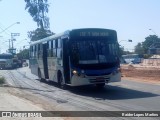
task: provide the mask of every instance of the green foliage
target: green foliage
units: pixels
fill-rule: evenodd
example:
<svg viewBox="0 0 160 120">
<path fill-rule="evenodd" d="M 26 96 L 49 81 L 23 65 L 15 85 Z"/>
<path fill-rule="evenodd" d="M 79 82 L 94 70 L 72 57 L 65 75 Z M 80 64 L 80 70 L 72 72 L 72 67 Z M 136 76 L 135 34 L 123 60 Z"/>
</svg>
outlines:
<svg viewBox="0 0 160 120">
<path fill-rule="evenodd" d="M 28 10 L 29 14 L 31 15 L 33 19 L 37 24 L 38 28 L 36 30 L 30 31 L 28 33 L 28 37 L 32 40 L 30 41 L 35 41 L 49 36 L 55 34 L 49 30 L 50 23 L 49 22 L 49 17 L 48 19 L 47 14 L 49 10 L 48 8 L 49 8 L 48 0 L 23 0 L 26 2 L 26 6 L 25 9 Z"/>
<path fill-rule="evenodd" d="M 28 33 L 28 37 L 29 37 L 31 41 L 35 41 L 52 35 L 55 34 L 49 30 L 45 30 L 40 28 L 38 28 L 34 31 L 29 31 Z"/>
<path fill-rule="evenodd" d="M 159 37 L 155 35 L 151 35 L 147 37 L 146 37 L 144 42 L 142 42 L 142 46 L 144 50 L 144 54 L 145 52 L 147 54 L 149 47 L 155 43 L 160 42 L 160 38 L 157 38 Z"/>
<path fill-rule="evenodd" d="M 25 49 L 25 50 L 20 51 L 17 55 L 18 58 L 21 59 L 29 59 L 29 49 Z"/>
<path fill-rule="evenodd" d="M 0 84 L 4 84 L 5 82 L 5 78 L 0 76 Z"/>
<path fill-rule="evenodd" d="M 135 47 L 135 53 L 140 54 L 141 55 L 146 54 L 146 58 L 150 57 L 149 56 L 148 54 L 147 56 L 149 48 L 154 44 L 160 42 L 160 38 L 157 37 L 159 36 L 153 35 L 148 35 L 150 36 L 146 37 L 144 42 L 140 43 L 138 43 Z"/>
<path fill-rule="evenodd" d="M 49 12 L 48 7 L 49 7 L 48 0 L 23 0 L 26 2 L 26 6 L 25 9 L 28 10 L 29 13 L 32 17 L 35 22 L 37 22 L 38 28 L 40 25 L 40 28 L 44 29 L 48 29 L 50 25 L 49 22 L 49 18 L 47 16 L 48 10 Z"/>
<path fill-rule="evenodd" d="M 143 55 L 144 53 L 144 49 L 142 45 L 142 43 L 138 43 L 135 47 L 135 52 L 136 54 Z"/>
</svg>

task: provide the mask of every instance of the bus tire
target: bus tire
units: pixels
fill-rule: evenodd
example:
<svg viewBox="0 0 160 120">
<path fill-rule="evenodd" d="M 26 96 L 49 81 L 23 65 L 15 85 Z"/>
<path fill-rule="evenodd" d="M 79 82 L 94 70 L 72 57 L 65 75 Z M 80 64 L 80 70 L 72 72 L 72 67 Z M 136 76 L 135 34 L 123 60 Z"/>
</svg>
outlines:
<svg viewBox="0 0 160 120">
<path fill-rule="evenodd" d="M 97 86 L 95 87 L 99 88 L 103 88 L 105 85 L 105 83 L 100 83 L 95 85 Z"/>
<path fill-rule="evenodd" d="M 65 89 L 65 85 L 63 79 L 61 72 L 58 72 L 58 86 L 63 89 Z"/>
</svg>

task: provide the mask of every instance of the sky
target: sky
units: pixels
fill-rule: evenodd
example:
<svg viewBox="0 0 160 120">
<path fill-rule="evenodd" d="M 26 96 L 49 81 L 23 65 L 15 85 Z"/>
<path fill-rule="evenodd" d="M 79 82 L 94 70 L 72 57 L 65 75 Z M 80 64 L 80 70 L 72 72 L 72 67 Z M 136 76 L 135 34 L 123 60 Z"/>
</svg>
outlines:
<svg viewBox="0 0 160 120">
<path fill-rule="evenodd" d="M 118 40 L 121 46 L 123 46 L 125 50 L 133 51 L 135 46 L 139 42 L 143 42 L 147 36 L 156 34 L 160 38 L 160 0 L 48 0 L 49 6 L 50 4 L 48 16 L 50 19 L 50 29 L 55 33 L 60 33 L 64 31 L 79 28 L 100 28 L 113 29 L 117 31 Z M 25 4 L 24 0 L 0 0 L 0 16 L 1 14 L 0 21 L 0 52 L 6 52 L 9 46 L 9 39 L 11 39 L 11 33 L 20 33 L 20 36 L 15 37 L 16 40 L 13 45 L 17 48 L 17 52 L 23 49 L 23 46 L 29 47 L 29 43 L 30 39 L 27 36 L 27 32 L 37 29 L 37 24 L 33 20 L 29 13 L 25 9 Z M 133 42 L 126 42 L 130 39 Z M 20 24 L 16 24 L 16 22 L 20 22 Z M 7 28 L 9 28 L 3 32 L 2 31 Z"/>
</svg>

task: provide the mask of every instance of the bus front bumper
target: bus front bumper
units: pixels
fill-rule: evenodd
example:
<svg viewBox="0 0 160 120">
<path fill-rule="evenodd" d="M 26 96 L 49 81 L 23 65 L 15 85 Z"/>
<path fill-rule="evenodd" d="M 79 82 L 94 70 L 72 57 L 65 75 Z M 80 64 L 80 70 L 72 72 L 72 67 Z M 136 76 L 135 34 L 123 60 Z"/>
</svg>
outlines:
<svg viewBox="0 0 160 120">
<path fill-rule="evenodd" d="M 113 74 L 101 76 L 85 76 L 85 77 L 74 75 L 72 77 L 70 86 L 71 85 L 72 86 L 76 86 L 89 85 L 103 83 L 118 82 L 122 81 L 121 80 L 121 73 L 119 72 L 117 73 L 113 75 Z"/>
</svg>

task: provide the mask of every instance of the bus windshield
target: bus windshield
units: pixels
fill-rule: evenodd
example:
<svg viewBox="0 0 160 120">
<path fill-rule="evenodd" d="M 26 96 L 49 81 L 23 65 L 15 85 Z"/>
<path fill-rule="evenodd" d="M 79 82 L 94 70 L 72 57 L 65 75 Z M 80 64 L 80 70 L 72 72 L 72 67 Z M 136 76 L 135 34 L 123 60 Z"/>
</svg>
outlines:
<svg viewBox="0 0 160 120">
<path fill-rule="evenodd" d="M 87 40 L 85 41 L 74 41 L 76 42 L 72 43 L 71 48 L 73 63 L 76 64 L 86 65 L 89 64 L 104 64 L 117 62 L 118 58 L 118 47 L 117 43 L 114 42 L 110 43 L 104 40 Z"/>
</svg>

